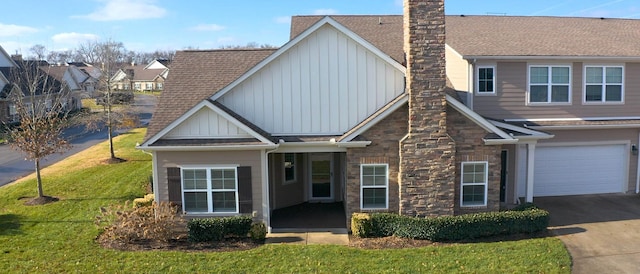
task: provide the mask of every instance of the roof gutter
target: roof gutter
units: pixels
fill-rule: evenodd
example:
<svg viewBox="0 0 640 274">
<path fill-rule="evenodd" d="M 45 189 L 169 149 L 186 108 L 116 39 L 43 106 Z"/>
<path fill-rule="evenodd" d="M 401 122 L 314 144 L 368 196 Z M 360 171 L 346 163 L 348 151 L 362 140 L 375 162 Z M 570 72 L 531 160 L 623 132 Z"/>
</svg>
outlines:
<svg viewBox="0 0 640 274">
<path fill-rule="evenodd" d="M 252 150 L 273 149 L 277 149 L 280 145 L 268 144 L 262 145 L 240 145 L 218 146 L 156 146 L 136 146 L 136 148 L 145 151 L 222 151 L 245 150 Z"/>
<path fill-rule="evenodd" d="M 612 124 L 608 125 L 568 125 L 546 126 L 541 126 L 525 125 L 525 127 L 538 130 L 577 130 L 584 129 L 582 130 L 591 129 L 621 129 L 640 128 L 640 124 Z"/>
<path fill-rule="evenodd" d="M 517 144 L 519 140 L 517 139 L 483 139 L 485 138 L 481 139 L 484 141 L 485 145 L 496 145 L 513 144 Z"/>
<path fill-rule="evenodd" d="M 636 56 L 551 56 L 553 55 L 545 56 L 530 56 L 522 55 L 524 56 L 514 55 L 464 55 L 462 59 L 469 60 L 475 60 L 473 59 L 481 60 L 485 59 L 498 60 L 511 60 L 509 61 L 518 60 L 578 60 L 601 60 L 624 61 L 640 61 L 640 57 Z"/>
</svg>

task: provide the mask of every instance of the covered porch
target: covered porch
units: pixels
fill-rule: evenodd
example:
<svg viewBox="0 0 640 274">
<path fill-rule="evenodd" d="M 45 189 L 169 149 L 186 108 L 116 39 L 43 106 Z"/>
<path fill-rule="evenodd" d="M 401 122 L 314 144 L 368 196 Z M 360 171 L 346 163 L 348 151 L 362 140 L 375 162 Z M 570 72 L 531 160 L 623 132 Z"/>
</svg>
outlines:
<svg viewBox="0 0 640 274">
<path fill-rule="evenodd" d="M 280 153 L 271 153 L 268 158 L 269 182 L 269 190 L 270 226 L 273 231 L 329 231 L 333 229 L 347 229 L 347 220 L 345 207 L 346 169 L 346 152 L 327 151 L 301 152 L 292 151 Z"/>
</svg>

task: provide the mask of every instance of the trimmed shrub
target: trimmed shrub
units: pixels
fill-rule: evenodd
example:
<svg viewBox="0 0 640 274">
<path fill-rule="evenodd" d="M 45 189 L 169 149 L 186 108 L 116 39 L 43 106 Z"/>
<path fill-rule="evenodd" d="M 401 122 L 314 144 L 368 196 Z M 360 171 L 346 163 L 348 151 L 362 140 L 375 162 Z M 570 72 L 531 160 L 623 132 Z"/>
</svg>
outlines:
<svg viewBox="0 0 640 274">
<path fill-rule="evenodd" d="M 428 218 L 411 217 L 385 213 L 372 213 L 369 218 L 352 218 L 352 231 L 355 236 L 366 237 L 381 237 L 394 235 L 402 238 L 424 239 L 435 241 L 453 241 L 466 240 L 490 236 L 537 232 L 547 228 L 549 220 L 549 213 L 541 209 L 530 207 L 526 210 L 482 213 L 454 216 L 447 216 Z M 354 223 L 359 224 L 354 227 Z"/>
<path fill-rule="evenodd" d="M 261 223 L 255 223 L 251 225 L 251 228 L 249 232 L 249 237 L 253 240 L 257 242 L 262 242 L 266 239 L 267 231 L 266 227 L 264 223 L 260 222 Z"/>
<path fill-rule="evenodd" d="M 359 237 L 372 237 L 374 234 L 373 227 L 370 214 L 364 213 L 353 213 L 351 220 L 351 230 L 353 235 Z"/>
<path fill-rule="evenodd" d="M 233 217 L 215 218 L 193 219 L 187 223 L 188 235 L 189 240 L 195 242 L 220 241 L 226 237 L 246 237 L 251 228 L 252 220 L 250 216 L 235 216 Z"/>
<path fill-rule="evenodd" d="M 150 194 L 146 194 L 143 198 L 135 198 L 133 201 L 133 207 L 136 208 L 153 205 L 152 204 L 154 200 L 154 194 L 152 193 L 148 193 Z"/>
<path fill-rule="evenodd" d="M 532 209 L 538 209 L 538 207 L 532 203 L 528 202 L 526 203 L 520 204 L 511 210 L 514 211 L 524 211 Z"/>
</svg>

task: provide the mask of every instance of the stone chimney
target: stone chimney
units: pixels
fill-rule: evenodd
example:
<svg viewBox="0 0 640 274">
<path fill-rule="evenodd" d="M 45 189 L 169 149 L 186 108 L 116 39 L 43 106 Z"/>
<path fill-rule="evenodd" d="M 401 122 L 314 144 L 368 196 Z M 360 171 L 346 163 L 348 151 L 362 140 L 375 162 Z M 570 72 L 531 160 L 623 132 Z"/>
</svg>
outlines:
<svg viewBox="0 0 640 274">
<path fill-rule="evenodd" d="M 455 202 L 455 142 L 447 135 L 447 106 L 444 89 L 446 84 L 445 65 L 445 31 L 444 0 L 404 0 L 404 48 L 407 62 L 406 85 L 409 95 L 409 133 L 400 143 L 400 213 L 406 215 L 425 216 L 453 215 Z"/>
</svg>

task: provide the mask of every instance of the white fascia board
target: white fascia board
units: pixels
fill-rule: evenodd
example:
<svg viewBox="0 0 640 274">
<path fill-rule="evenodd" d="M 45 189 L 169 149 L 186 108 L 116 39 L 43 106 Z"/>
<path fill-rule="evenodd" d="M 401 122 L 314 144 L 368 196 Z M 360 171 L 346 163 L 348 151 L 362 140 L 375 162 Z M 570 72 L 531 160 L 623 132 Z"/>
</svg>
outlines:
<svg viewBox="0 0 640 274">
<path fill-rule="evenodd" d="M 278 145 L 272 144 L 264 144 L 262 145 L 242 145 L 220 146 L 148 146 L 144 145 L 136 146 L 136 148 L 145 151 L 224 151 L 247 150 L 253 150 L 274 149 L 278 148 Z"/>
<path fill-rule="evenodd" d="M 538 136 L 542 137 L 550 135 L 549 134 L 526 128 L 513 125 L 493 120 L 488 120 L 489 122 L 498 127 L 504 128 L 515 131 L 519 132 L 533 136 Z M 518 138 L 522 137 L 523 136 L 518 136 Z"/>
<path fill-rule="evenodd" d="M 0 54 L 2 54 L 12 63 L 14 67 L 15 67 L 19 66 L 17 64 L 11 57 L 4 49 L 4 47 L 3 49 L 1 45 L 0 48 Z"/>
<path fill-rule="evenodd" d="M 544 118 L 522 119 L 504 119 L 505 121 L 514 122 L 541 122 L 564 121 L 590 121 L 613 120 L 640 120 L 640 116 L 621 116 L 617 117 L 595 117 L 573 118 Z"/>
<path fill-rule="evenodd" d="M 271 141 L 239 121 L 230 115 L 207 100 L 203 100 L 170 124 L 139 147 L 147 148 L 149 144 L 151 144 L 155 142 L 168 133 L 183 122 L 189 118 L 202 108 L 207 107 L 233 124 L 237 127 L 245 131 L 255 138 L 267 144 L 274 145 Z"/>
<path fill-rule="evenodd" d="M 531 129 L 550 130 L 574 130 L 597 129 L 623 129 L 640 128 L 640 124 L 611 124 L 607 125 L 568 125 L 546 126 L 526 126 Z"/>
<path fill-rule="evenodd" d="M 479 126 L 489 132 L 494 133 L 506 140 L 514 139 L 512 136 L 504 132 L 470 109 L 463 104 L 447 94 L 446 97 L 447 103 L 466 117 L 475 122 Z"/>
<path fill-rule="evenodd" d="M 600 61 L 617 61 L 622 62 L 627 61 L 640 61 L 640 56 L 529 56 L 507 55 L 463 55 L 463 59 L 470 60 L 480 60 L 484 59 L 499 60 L 577 60 Z"/>
<path fill-rule="evenodd" d="M 487 145 L 497 145 L 512 144 L 516 144 L 520 141 L 517 139 L 484 139 L 483 137 L 484 144 Z"/>
<path fill-rule="evenodd" d="M 405 96 L 399 100 L 386 110 L 381 113 L 362 127 L 350 134 L 344 137 L 339 143 L 347 143 L 349 142 L 359 135 L 365 132 L 392 113 L 408 102 L 409 95 L 406 92 L 399 96 Z"/>
<path fill-rule="evenodd" d="M 122 80 L 126 75 L 122 69 L 120 69 L 111 77 L 110 82 L 116 82 Z M 121 77 L 123 78 L 118 78 Z"/>
<path fill-rule="evenodd" d="M 215 101 L 223 96 L 232 89 L 256 73 L 264 67 L 296 45 L 325 24 L 329 24 L 375 54 L 395 67 L 396 69 L 404 74 L 406 70 L 406 68 L 374 46 L 370 43 L 336 21 L 329 16 L 326 16 L 300 34 L 288 42 L 242 75 L 234 81 L 209 98 Z"/>
</svg>

